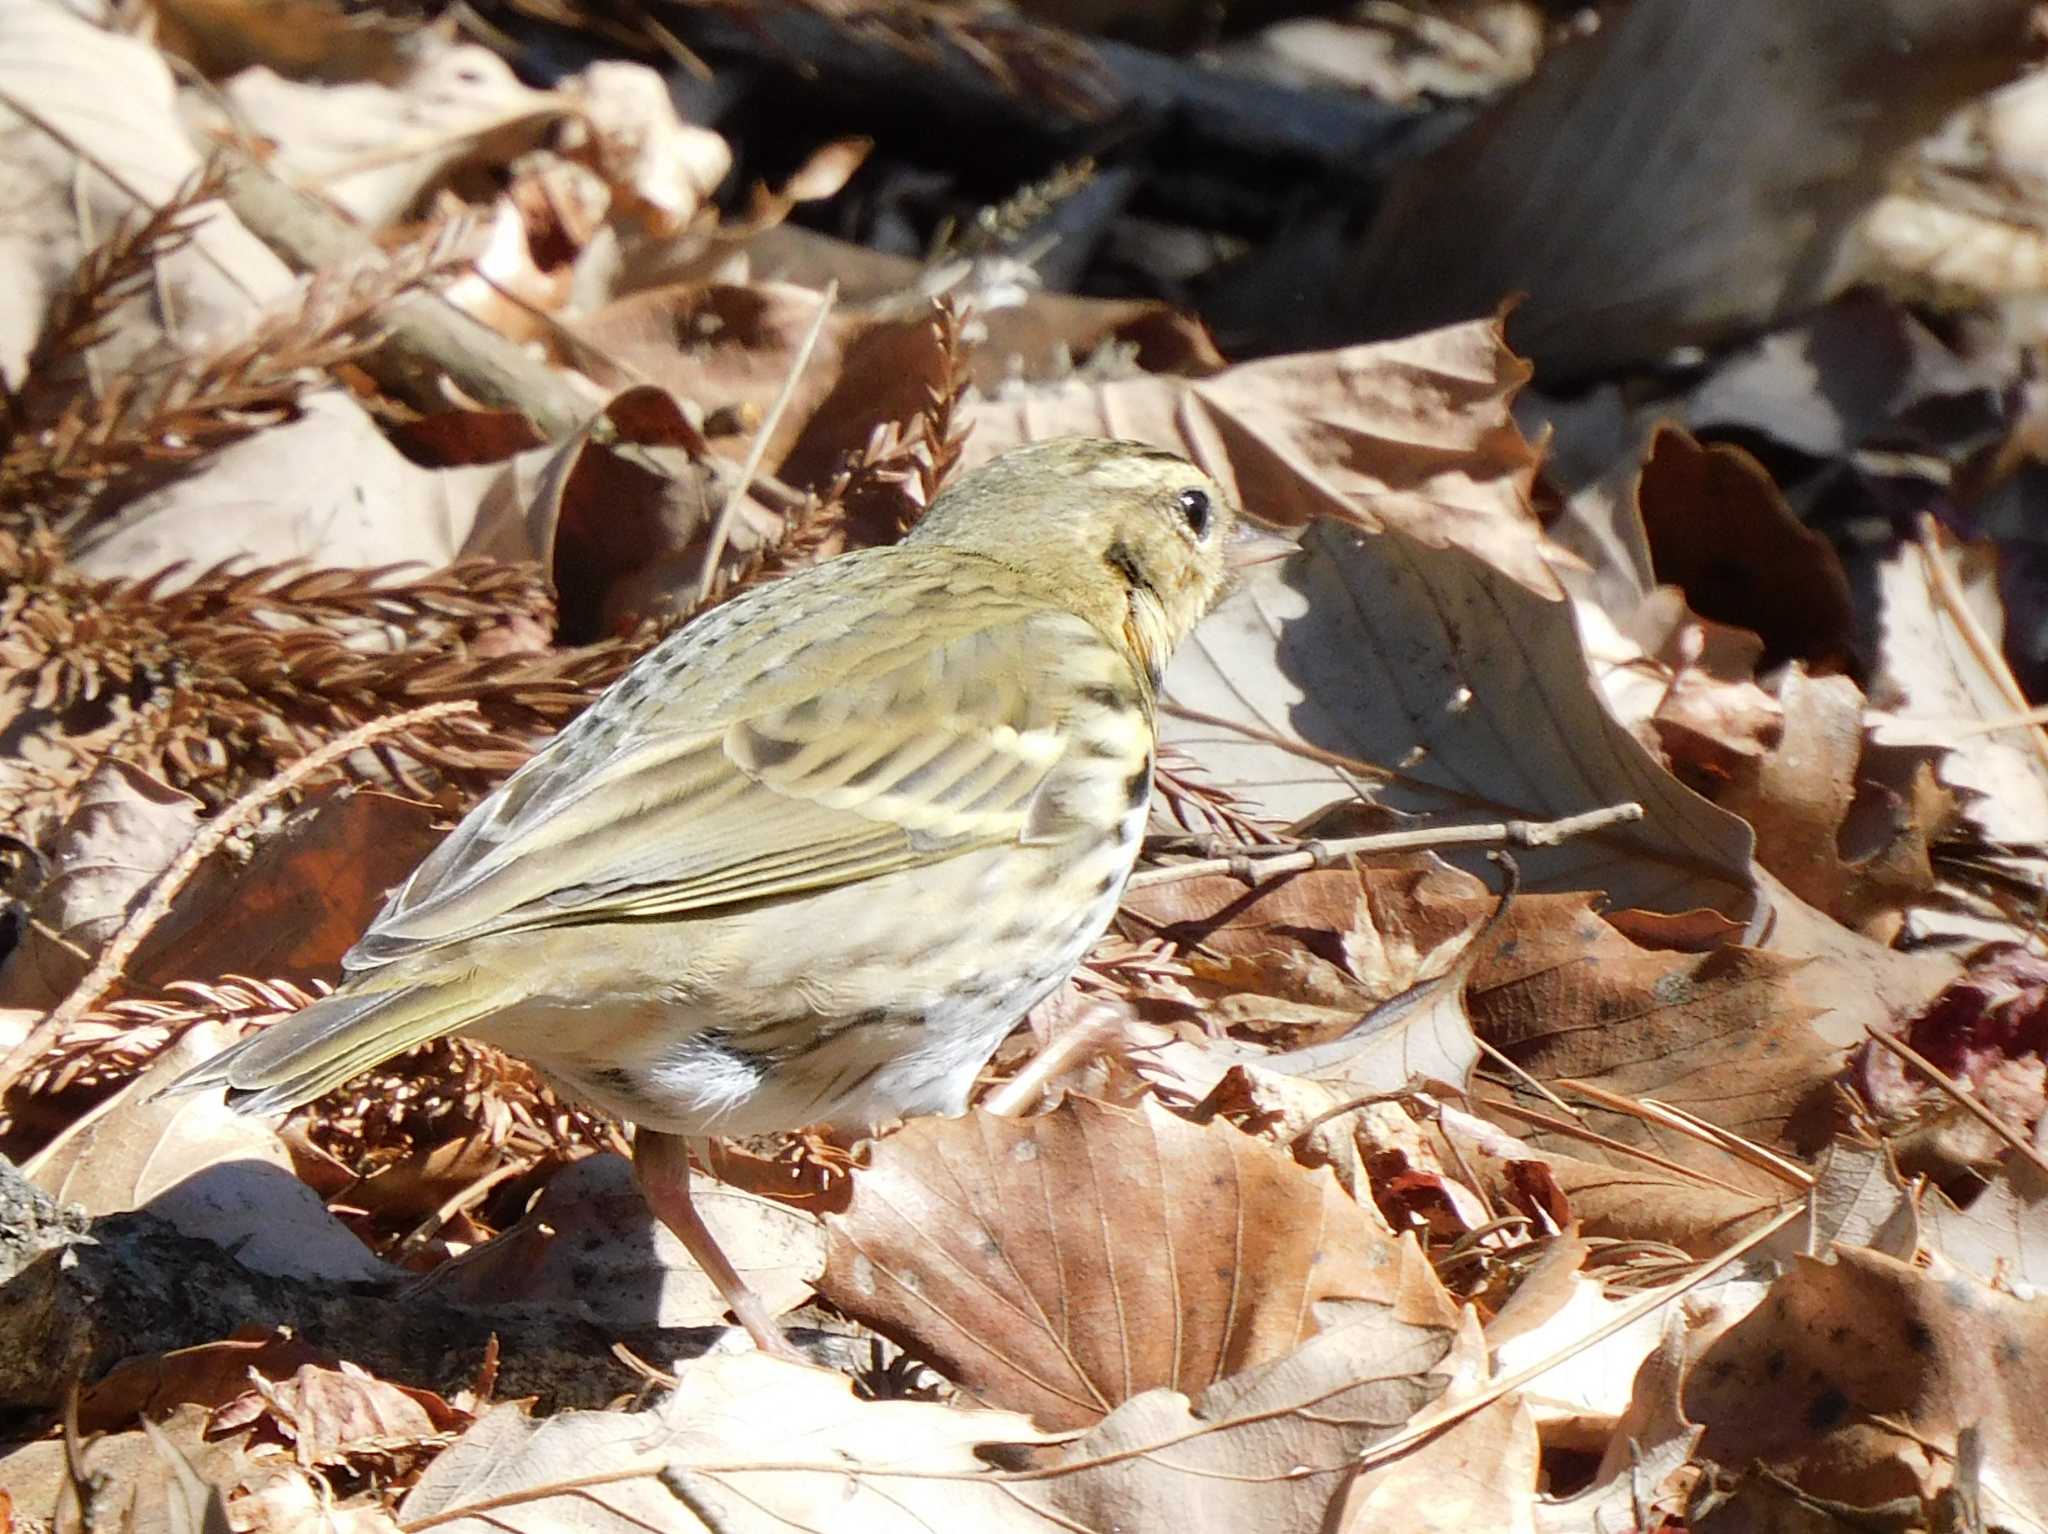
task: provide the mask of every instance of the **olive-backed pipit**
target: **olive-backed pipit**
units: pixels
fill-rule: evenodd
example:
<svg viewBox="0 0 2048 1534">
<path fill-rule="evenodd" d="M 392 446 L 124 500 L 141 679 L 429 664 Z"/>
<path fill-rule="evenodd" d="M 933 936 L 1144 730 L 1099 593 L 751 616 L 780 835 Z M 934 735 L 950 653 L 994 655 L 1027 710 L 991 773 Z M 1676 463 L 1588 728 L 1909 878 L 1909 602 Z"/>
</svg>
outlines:
<svg viewBox="0 0 2048 1534">
<path fill-rule="evenodd" d="M 389 902 L 347 957 L 339 990 L 190 1072 L 178 1089 L 223 1085 L 252 1113 L 298 1106 L 407 1048 L 460 1030 L 528 1059 L 566 1090 L 637 1124 L 635 1163 L 653 1209 L 678 1234 L 762 1348 L 788 1347 L 695 1214 L 682 1136 L 765 1132 L 962 1111 L 979 1069 L 1018 1019 L 1070 973 L 1112 917 L 1145 829 L 1155 737 L 1154 698 L 1170 654 L 1223 591 L 1232 514 L 1222 490 L 1178 456 L 1132 443 L 1072 437 L 1017 450 L 959 480 L 901 545 L 851 553 L 735 598 L 663 641 L 458 826 Z"/>
</svg>

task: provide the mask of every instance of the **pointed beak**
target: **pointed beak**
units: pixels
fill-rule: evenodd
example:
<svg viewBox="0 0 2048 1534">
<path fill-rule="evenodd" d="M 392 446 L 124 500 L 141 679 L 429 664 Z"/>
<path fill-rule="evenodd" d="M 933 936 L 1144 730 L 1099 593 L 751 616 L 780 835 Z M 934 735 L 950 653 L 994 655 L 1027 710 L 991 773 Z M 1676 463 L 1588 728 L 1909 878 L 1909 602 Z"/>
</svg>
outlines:
<svg viewBox="0 0 2048 1534">
<path fill-rule="evenodd" d="M 1236 524 L 1226 545 L 1224 556 L 1226 568 L 1235 573 L 1242 573 L 1255 567 L 1285 559 L 1298 551 L 1298 545 L 1293 539 L 1257 526 L 1241 519 Z"/>
</svg>

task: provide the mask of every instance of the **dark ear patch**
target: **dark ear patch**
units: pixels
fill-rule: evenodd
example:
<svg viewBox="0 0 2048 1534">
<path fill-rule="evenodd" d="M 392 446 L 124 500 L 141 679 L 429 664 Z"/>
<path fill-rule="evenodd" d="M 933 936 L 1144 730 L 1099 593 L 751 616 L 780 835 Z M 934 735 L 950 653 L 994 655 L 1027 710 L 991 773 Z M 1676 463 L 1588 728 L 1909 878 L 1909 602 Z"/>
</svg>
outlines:
<svg viewBox="0 0 2048 1534">
<path fill-rule="evenodd" d="M 1127 810 L 1134 810 L 1148 803 L 1151 791 L 1152 768 L 1149 761 L 1127 779 L 1125 786 Z"/>
<path fill-rule="evenodd" d="M 1119 539 L 1111 544 L 1105 552 L 1105 563 L 1119 574 L 1128 586 L 1134 589 L 1151 589 L 1151 582 L 1145 577 L 1134 552 L 1127 543 Z"/>
</svg>

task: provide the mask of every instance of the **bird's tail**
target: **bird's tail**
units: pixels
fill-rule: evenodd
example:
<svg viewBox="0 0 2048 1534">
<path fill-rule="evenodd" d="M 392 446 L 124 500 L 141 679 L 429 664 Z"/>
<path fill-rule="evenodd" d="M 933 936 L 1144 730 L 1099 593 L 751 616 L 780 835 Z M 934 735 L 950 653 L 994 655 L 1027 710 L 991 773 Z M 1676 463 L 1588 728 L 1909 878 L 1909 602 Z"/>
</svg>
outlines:
<svg viewBox="0 0 2048 1534">
<path fill-rule="evenodd" d="M 165 1088 L 163 1095 L 180 1095 L 225 1085 L 230 1105 L 255 1115 L 282 1112 L 312 1100 L 413 1046 L 454 1033 L 498 1010 L 513 998 L 502 988 L 471 972 L 375 988 L 348 988 L 320 1000 L 224 1050 Z"/>
</svg>

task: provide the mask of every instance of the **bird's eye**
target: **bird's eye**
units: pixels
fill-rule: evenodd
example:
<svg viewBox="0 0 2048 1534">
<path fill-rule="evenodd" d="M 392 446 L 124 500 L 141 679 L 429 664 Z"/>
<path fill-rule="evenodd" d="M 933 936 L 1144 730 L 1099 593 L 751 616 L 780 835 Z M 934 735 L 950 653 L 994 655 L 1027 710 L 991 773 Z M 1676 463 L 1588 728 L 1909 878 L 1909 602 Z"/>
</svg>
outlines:
<svg viewBox="0 0 2048 1534">
<path fill-rule="evenodd" d="M 1190 530 L 1198 540 L 1206 538 L 1210 530 L 1212 518 L 1212 504 L 1209 496 L 1201 489 L 1186 489 L 1177 496 L 1177 505 Z"/>
</svg>

